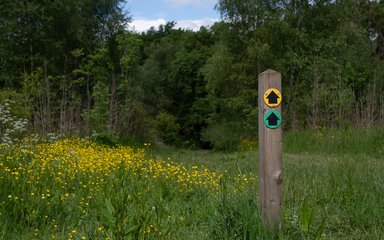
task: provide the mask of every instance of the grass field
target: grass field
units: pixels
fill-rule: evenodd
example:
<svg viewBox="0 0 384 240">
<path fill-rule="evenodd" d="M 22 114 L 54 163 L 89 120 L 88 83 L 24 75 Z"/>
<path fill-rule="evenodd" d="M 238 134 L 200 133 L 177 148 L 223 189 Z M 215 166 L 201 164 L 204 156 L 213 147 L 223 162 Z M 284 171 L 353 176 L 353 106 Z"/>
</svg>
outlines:
<svg viewBox="0 0 384 240">
<path fill-rule="evenodd" d="M 50 143 L 27 141 L 13 147 L 1 147 L 0 155 L 0 239 L 282 239 L 384 239 L 384 159 L 378 153 L 370 154 L 358 152 L 351 154 L 341 151 L 323 153 L 312 148 L 311 153 L 297 149 L 286 149 L 283 158 L 284 177 L 283 228 L 282 232 L 271 232 L 264 228 L 259 219 L 257 190 L 258 186 L 258 157 L 256 151 L 243 151 L 228 153 L 209 151 L 196 151 L 154 147 L 147 145 L 136 149 L 120 146 L 112 148 L 79 139 L 71 139 Z"/>
<path fill-rule="evenodd" d="M 384 233 L 384 199 L 380 196 L 384 196 L 384 158 L 365 155 L 334 155 L 299 153 L 291 154 L 286 152 L 283 156 L 284 186 L 283 219 L 283 233 L 279 236 L 283 239 L 333 239 L 383 239 Z M 186 163 L 203 165 L 214 171 L 220 171 L 227 170 L 229 175 L 234 175 L 238 174 L 251 175 L 258 172 L 258 159 L 257 152 L 240 152 L 226 154 L 214 152 L 213 153 L 189 151 L 179 151 L 161 152 L 160 155 L 171 155 L 173 159 L 181 159 Z M 253 237 L 249 239 L 264 239 L 261 237 Z"/>
</svg>

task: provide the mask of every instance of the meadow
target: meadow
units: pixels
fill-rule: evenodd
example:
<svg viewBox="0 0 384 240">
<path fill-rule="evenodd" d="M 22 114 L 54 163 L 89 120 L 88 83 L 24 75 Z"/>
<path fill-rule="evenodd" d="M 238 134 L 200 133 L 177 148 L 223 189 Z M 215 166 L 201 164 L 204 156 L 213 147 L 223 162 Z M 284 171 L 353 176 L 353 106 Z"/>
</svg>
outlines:
<svg viewBox="0 0 384 240">
<path fill-rule="evenodd" d="M 31 139 L 25 140 L 14 146 L 0 146 L 0 239 L 294 239 L 381 239 L 384 234 L 384 202 L 382 198 L 384 191 L 384 159 L 380 151 L 384 153 L 383 134 L 379 129 L 371 132 L 359 131 L 341 133 L 320 129 L 313 132 L 287 134 L 284 140 L 283 166 L 284 172 L 284 195 L 282 217 L 283 230 L 279 232 L 270 231 L 263 226 L 259 217 L 258 206 L 258 157 L 254 142 L 245 142 L 237 152 L 226 152 L 180 149 L 169 147 L 159 147 L 146 143 L 138 147 L 118 146 L 110 147 L 85 139 L 64 139 L 53 142 Z"/>
</svg>

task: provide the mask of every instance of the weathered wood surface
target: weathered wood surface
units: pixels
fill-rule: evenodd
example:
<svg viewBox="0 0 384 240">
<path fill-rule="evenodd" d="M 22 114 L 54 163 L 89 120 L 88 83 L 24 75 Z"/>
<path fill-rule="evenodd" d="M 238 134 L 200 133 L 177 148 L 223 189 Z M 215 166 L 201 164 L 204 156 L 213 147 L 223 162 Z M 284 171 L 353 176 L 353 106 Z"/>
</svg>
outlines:
<svg viewBox="0 0 384 240">
<path fill-rule="evenodd" d="M 265 113 L 272 108 L 269 108 L 264 102 L 263 96 L 266 91 L 271 88 L 274 88 L 278 90 L 282 93 L 281 84 L 281 74 L 273 70 L 268 70 L 260 74 L 259 73 L 258 86 L 258 92 L 259 96 L 258 100 L 259 116 L 259 176 L 260 180 L 259 190 L 261 217 L 266 225 L 271 228 L 281 228 L 281 215 L 280 211 L 282 204 L 282 128 L 281 126 L 276 129 L 270 129 L 265 126 L 263 118 Z M 281 113 L 281 104 L 274 109 Z"/>
</svg>

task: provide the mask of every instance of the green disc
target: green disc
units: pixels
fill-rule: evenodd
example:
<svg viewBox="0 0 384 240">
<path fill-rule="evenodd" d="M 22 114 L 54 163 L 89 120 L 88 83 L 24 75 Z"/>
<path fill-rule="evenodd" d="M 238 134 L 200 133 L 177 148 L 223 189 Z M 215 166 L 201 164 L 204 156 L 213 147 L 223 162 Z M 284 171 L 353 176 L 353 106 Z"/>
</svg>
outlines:
<svg viewBox="0 0 384 240">
<path fill-rule="evenodd" d="M 265 125 L 269 128 L 274 129 L 278 128 L 281 124 L 282 120 L 282 116 L 281 115 L 278 111 L 274 110 L 270 110 L 266 112 L 264 116 L 264 121 Z"/>
</svg>

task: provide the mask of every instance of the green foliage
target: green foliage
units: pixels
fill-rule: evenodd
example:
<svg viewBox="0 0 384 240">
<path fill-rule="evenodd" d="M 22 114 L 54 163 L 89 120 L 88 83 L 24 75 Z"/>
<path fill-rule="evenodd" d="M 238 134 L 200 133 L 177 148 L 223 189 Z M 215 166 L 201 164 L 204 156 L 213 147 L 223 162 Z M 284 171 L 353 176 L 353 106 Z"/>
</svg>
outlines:
<svg viewBox="0 0 384 240">
<path fill-rule="evenodd" d="M 239 152 L 256 151 L 258 148 L 258 142 L 256 140 L 252 139 L 243 139 L 240 143 L 238 149 Z"/>
<path fill-rule="evenodd" d="M 208 29 L 204 27 L 195 32 L 175 28 L 176 22 L 171 22 L 142 34 L 126 31 L 130 18 L 122 9 L 123 0 L 76 0 L 43 2 L 35 1 L 7 0 L 0 2 L 0 88 L 22 93 L 22 100 L 18 95 L 16 102 L 24 106 L 13 110 L 29 119 L 36 132 L 45 134 L 52 132 L 80 135 L 90 135 L 93 130 L 105 136 L 117 136 L 122 139 L 150 139 L 150 122 L 163 112 L 171 114 L 179 125 L 177 142 L 185 147 L 227 149 L 236 149 L 242 139 L 255 139 L 257 132 L 257 75 L 270 67 L 282 73 L 284 130 L 314 129 L 318 125 L 339 129 L 357 126 L 380 127 L 384 122 L 384 72 L 382 67 L 384 58 L 383 3 L 379 1 L 289 1 L 219 0 L 216 7 L 223 19 Z M 222 130 L 226 131 L 223 135 L 217 134 Z M 9 98 L 6 93 L 1 99 Z"/>
<path fill-rule="evenodd" d="M 121 170 L 116 177 L 120 181 L 107 190 L 103 196 L 99 198 L 96 209 L 100 217 L 101 222 L 105 224 L 105 227 L 109 234 L 115 239 L 165 238 L 168 239 L 175 237 L 181 224 L 177 226 L 176 222 L 181 221 L 175 215 L 171 216 L 167 214 L 172 211 L 182 215 L 182 210 L 172 206 L 178 201 L 177 197 L 183 197 L 183 194 L 176 196 L 175 191 L 171 190 L 167 184 L 159 181 L 158 183 L 143 179 L 142 176 L 133 176 L 126 171 Z M 147 193 L 142 189 L 148 184 L 155 184 L 154 189 L 151 193 Z"/>
<path fill-rule="evenodd" d="M 13 101 L 7 99 L 0 102 L 0 144 L 3 144 L 7 146 L 15 144 L 19 140 L 23 137 L 27 128 L 27 123 L 28 125 L 27 119 L 18 118 L 12 109 L 14 105 L 16 105 L 14 101 Z"/>
<path fill-rule="evenodd" d="M 167 113 L 159 113 L 156 117 L 154 121 L 154 127 L 156 132 L 161 139 L 164 143 L 171 144 L 178 144 L 180 141 L 179 134 L 180 130 L 180 126 L 177 122 L 177 118 L 172 115 Z"/>
<path fill-rule="evenodd" d="M 283 187 L 284 198 L 282 211 L 283 230 L 278 239 L 381 239 L 383 232 L 381 219 L 384 215 L 384 210 L 377 205 L 383 188 L 384 177 L 382 173 L 384 168 L 382 157 L 370 156 L 363 154 L 330 154 L 322 152 L 312 153 L 301 152 L 303 153 L 283 153 L 283 160 L 284 178 Z M 155 149 L 154 154 L 160 158 L 170 157 L 173 161 L 179 161 L 185 163 L 203 165 L 213 170 L 225 171 L 232 176 L 239 174 L 258 174 L 257 152 L 234 152 L 230 153 L 214 151 L 193 151 L 177 149 Z M 252 225 L 244 228 L 240 227 L 244 219 L 256 212 L 253 201 L 258 197 L 253 193 L 245 193 L 245 197 L 239 198 L 225 190 L 223 181 L 223 192 L 229 193 L 216 199 L 221 210 L 218 221 L 215 226 L 216 235 L 224 239 L 226 233 L 242 232 L 242 230 L 258 232 L 259 238 L 255 235 L 249 239 L 273 239 L 273 235 L 257 231 L 259 223 L 253 222 L 255 218 L 246 220 Z M 288 144 L 285 138 L 283 146 Z M 302 142 L 297 142 L 299 149 Z M 334 142 L 328 142 L 329 147 Z M 365 146 L 360 146 L 361 150 Z M 234 235 L 230 235 L 232 240 Z"/>
<path fill-rule="evenodd" d="M 150 31 L 143 36 L 143 40 L 146 44 L 143 49 L 144 57 L 143 62 L 137 69 L 135 73 L 134 78 L 142 91 L 142 99 L 145 107 L 153 118 L 161 112 L 166 112 L 175 116 L 180 126 L 180 137 L 186 146 L 198 146 L 202 144 L 201 139 L 202 128 L 206 127 L 208 116 L 211 111 L 209 101 L 206 97 L 205 78 L 202 70 L 211 53 L 211 45 L 213 44 L 212 35 L 207 29 L 203 28 L 199 32 L 194 32 L 172 29 L 172 22 L 163 27 L 162 26 L 158 32 Z"/>
<path fill-rule="evenodd" d="M 53 234 L 58 239 L 73 237 L 79 239 L 83 236 L 94 239 L 108 238 L 115 239 L 289 239 L 381 239 L 384 233 L 383 224 L 384 209 L 379 206 L 384 184 L 382 158 L 363 155 L 342 154 L 332 155 L 321 153 L 283 153 L 284 175 L 284 195 L 282 213 L 282 232 L 271 232 L 264 228 L 259 216 L 258 195 L 258 179 L 249 183 L 249 188 L 243 189 L 235 179 L 258 175 L 257 152 L 236 152 L 194 151 L 170 148 L 154 149 L 145 149 L 153 154 L 142 161 L 152 160 L 155 164 L 164 159 L 180 163 L 186 168 L 197 169 L 204 165 L 211 171 L 223 174 L 217 194 L 198 188 L 194 188 L 186 192 L 178 185 L 161 178 L 153 179 L 138 172 L 133 174 L 122 167 L 103 175 L 95 173 L 94 177 L 74 172 L 73 178 L 64 179 L 58 177 L 63 175 L 46 168 L 43 172 L 32 168 L 31 159 L 36 150 L 33 145 L 28 148 L 10 147 L 0 149 L 0 170 L 3 178 L 0 182 L 0 235 L 5 238 L 30 239 L 51 239 Z M 35 170 L 31 174 L 39 178 L 32 182 L 27 174 L 28 170 Z M 65 180 L 67 184 L 57 185 L 58 179 Z M 52 158 L 52 164 L 59 160 L 57 155 Z M 115 149 L 111 148 L 107 152 L 112 154 Z M 91 194 L 90 188 L 98 191 Z M 77 162 L 77 154 L 72 161 Z M 27 166 L 23 171 L 19 166 Z M 90 156 L 83 156 L 86 160 Z"/>
<path fill-rule="evenodd" d="M 304 152 L 313 153 L 322 153 L 342 155 L 343 154 L 362 154 L 380 157 L 383 153 L 384 130 L 380 128 L 369 129 L 349 128 L 337 130 L 338 129 L 329 129 L 322 127 L 317 127 L 316 129 L 303 131 L 292 131 L 284 134 L 284 151 L 288 153 L 300 153 Z"/>
<path fill-rule="evenodd" d="M 234 122 L 223 122 L 221 123 L 217 123 L 214 125 L 207 128 L 203 134 L 203 138 L 213 144 L 215 150 L 220 150 L 233 151 L 238 149 L 238 147 L 241 141 L 242 133 L 241 135 L 242 130 L 242 126 L 238 123 Z"/>
<path fill-rule="evenodd" d="M 149 139 L 150 137 L 151 119 L 147 111 L 143 105 L 143 103 L 137 100 L 128 101 L 120 107 L 119 112 L 119 125 L 117 129 L 117 132 L 122 139 L 129 138 L 135 138 L 141 140 Z"/>
<path fill-rule="evenodd" d="M 341 2 L 318 2 L 311 4 L 295 1 L 282 5 L 277 2 L 262 1 L 258 2 L 252 1 L 222 0 L 218 2 L 217 8 L 221 13 L 223 18 L 227 20 L 228 27 L 221 23 L 213 29 L 224 35 L 216 45 L 217 49 L 208 61 L 206 75 L 210 89 L 215 90 L 211 98 L 229 101 L 236 99 L 242 99 L 242 106 L 257 106 L 256 102 L 247 100 L 249 93 L 244 91 L 255 87 L 250 84 L 251 80 L 257 78 L 257 74 L 268 68 L 272 68 L 283 73 L 283 103 L 285 127 L 291 129 L 321 125 L 336 127 L 344 127 L 359 122 L 372 120 L 361 120 L 356 111 L 356 107 L 363 101 L 363 105 L 367 107 L 371 104 L 376 105 L 374 112 L 379 115 L 382 100 L 374 96 L 382 94 L 382 90 L 367 90 L 368 83 L 373 82 L 375 86 L 383 86 L 376 73 L 381 72 L 378 57 L 375 51 L 375 41 L 368 35 L 369 30 L 357 19 L 363 19 L 363 6 L 351 1 Z M 232 115 L 228 105 L 220 105 L 219 111 L 224 113 L 223 117 Z M 363 100 L 364 95 L 374 97 L 369 100 Z M 366 113 L 368 119 L 376 118 L 370 113 Z M 378 4 L 374 2 L 371 7 L 375 9 Z M 250 121 L 246 120 L 244 125 L 251 125 Z M 240 119 L 246 119 L 243 115 Z M 240 113 L 242 109 L 237 108 Z M 314 14 L 317 18 L 313 19 Z"/>
<path fill-rule="evenodd" d="M 90 112 L 85 114 L 89 120 L 90 125 L 92 130 L 96 132 L 97 133 L 102 133 L 107 131 L 108 129 L 108 119 L 109 99 L 109 95 L 108 88 L 104 83 L 99 81 L 94 87 L 93 90 L 94 105 Z"/>
<path fill-rule="evenodd" d="M 220 172 L 214 172 L 206 178 L 215 177 L 213 182 L 199 182 L 173 172 L 178 169 L 190 176 L 198 176 L 210 173 L 208 169 L 186 164 L 178 164 L 143 156 L 141 150 L 124 152 L 124 156 L 116 154 L 117 148 L 107 148 L 84 142 L 68 151 L 53 145 L 43 147 L 40 153 L 33 141 L 24 145 L 22 152 L 19 147 L 0 149 L 0 170 L 4 175 L 0 185 L 0 235 L 8 238 L 12 235 L 19 239 L 46 238 L 83 238 L 100 239 L 105 238 L 120 239 L 221 239 L 225 236 L 229 239 L 236 238 L 236 235 L 249 239 L 260 236 L 266 239 L 271 235 L 261 224 L 259 220 L 253 182 L 249 181 L 246 186 L 231 176 L 226 176 L 226 190 L 218 194 L 216 188 L 212 189 L 210 184 L 217 186 Z M 186 183 L 193 181 L 196 185 L 186 186 L 176 181 L 178 179 Z M 57 152 L 52 160 L 49 154 L 45 154 L 47 150 Z M 91 165 L 96 157 L 100 157 L 99 166 Z M 83 164 L 102 172 L 90 172 Z M 109 159 L 114 153 L 117 164 Z M 49 160 L 42 162 L 35 159 L 40 157 Z M 32 183 L 29 178 L 34 175 L 37 179 Z M 124 159 L 132 162 L 126 166 Z M 167 177 L 175 176 L 174 182 Z M 22 165 L 26 169 L 18 169 Z M 82 150 L 76 152 L 77 147 Z M 8 173 L 9 168 L 13 174 Z M 136 152 L 138 156 L 132 156 Z M 100 152 L 104 153 L 101 157 Z"/>
<path fill-rule="evenodd" d="M 314 207 L 310 207 L 308 201 L 305 199 L 304 199 L 301 206 L 300 214 L 300 218 L 299 220 L 301 229 L 305 232 L 309 232 L 310 228 L 311 223 L 312 224 L 315 214 L 316 209 Z"/>
<path fill-rule="evenodd" d="M 265 229 L 261 220 L 260 221 L 260 216 L 256 192 L 244 192 L 242 197 L 240 198 L 228 188 L 230 183 L 229 179 L 222 178 L 221 185 L 220 194 L 217 198 L 217 213 L 219 217 L 217 222 L 213 222 L 212 231 L 213 231 L 212 238 L 213 239 L 275 239 L 277 235 Z"/>
<path fill-rule="evenodd" d="M 137 62 L 139 56 L 138 53 L 143 43 L 142 44 L 142 40 L 138 35 L 130 34 L 120 34 L 122 35 L 118 35 L 116 40 L 118 44 L 118 47 L 122 54 L 120 61 L 121 66 L 127 71 Z"/>
<path fill-rule="evenodd" d="M 120 142 L 120 141 L 116 135 L 111 131 L 105 131 L 105 130 L 101 132 L 96 132 L 96 131 L 92 133 L 91 138 L 93 140 L 99 144 L 105 145 L 108 146 L 115 146 L 119 144 Z"/>
<path fill-rule="evenodd" d="M 12 105 L 10 110 L 12 115 L 19 118 L 28 118 L 29 114 L 28 104 L 25 104 L 25 99 L 23 98 L 23 94 L 21 94 L 11 90 L 12 91 L 6 90 L 2 90 L 4 91 L 0 91 L 0 103 L 4 104 L 3 103 L 7 102 Z"/>
</svg>

